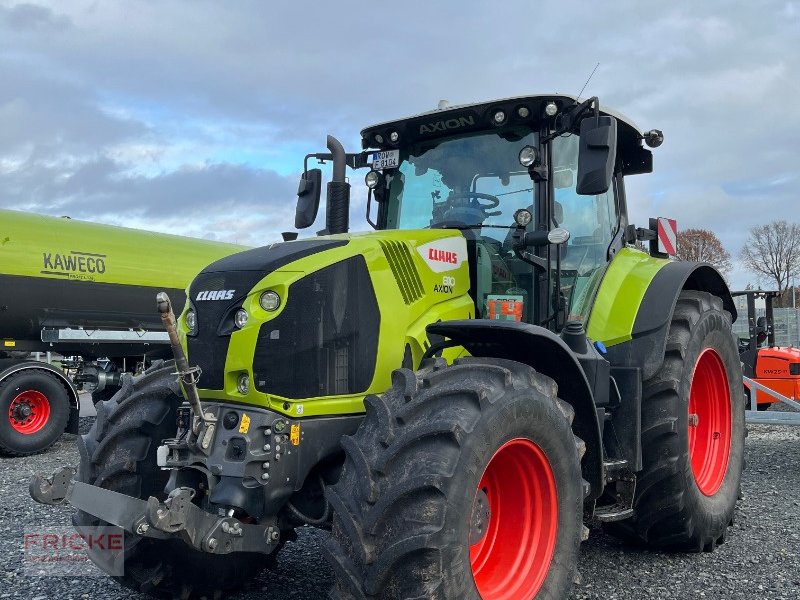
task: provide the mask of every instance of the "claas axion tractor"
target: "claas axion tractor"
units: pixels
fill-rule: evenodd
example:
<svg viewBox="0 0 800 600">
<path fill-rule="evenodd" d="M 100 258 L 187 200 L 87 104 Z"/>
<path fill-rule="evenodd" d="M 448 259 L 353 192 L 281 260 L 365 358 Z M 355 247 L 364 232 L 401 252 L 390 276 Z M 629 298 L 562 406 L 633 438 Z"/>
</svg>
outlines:
<svg viewBox="0 0 800 600">
<path fill-rule="evenodd" d="M 119 393 L 99 406 L 96 424 L 80 441 L 81 467 L 31 481 L 32 496 L 44 503 L 71 502 L 78 529 L 111 523 L 126 530 L 122 584 L 158 595 L 214 595 L 248 582 L 304 524 L 332 530 L 324 546 L 335 576 L 332 598 L 528 599 L 565 597 L 575 581 L 579 547 L 593 521 L 630 542 L 677 551 L 709 551 L 724 540 L 735 510 L 743 464 L 744 410 L 741 369 L 730 323 L 737 315 L 724 279 L 710 265 L 673 261 L 659 251 L 656 220 L 641 229 L 628 222 L 624 177 L 652 171 L 652 152 L 664 139 L 657 129 L 643 133 L 622 116 L 567 95 L 536 95 L 449 108 L 365 128 L 360 153 L 348 153 L 330 136 L 327 152 L 308 155 L 300 184 L 295 226 L 312 226 L 320 202 L 321 170 L 308 168 L 308 160 L 333 162 L 327 189 L 326 228 L 315 237 L 293 239 L 223 258 L 205 268 L 190 285 L 187 304 L 175 320 L 166 295 L 157 302 L 172 338 L 176 359 L 125 383 Z M 367 219 L 375 231 L 348 234 L 349 194 L 346 169 L 367 169 Z M 650 253 L 633 248 L 637 241 L 650 242 Z"/>
</svg>

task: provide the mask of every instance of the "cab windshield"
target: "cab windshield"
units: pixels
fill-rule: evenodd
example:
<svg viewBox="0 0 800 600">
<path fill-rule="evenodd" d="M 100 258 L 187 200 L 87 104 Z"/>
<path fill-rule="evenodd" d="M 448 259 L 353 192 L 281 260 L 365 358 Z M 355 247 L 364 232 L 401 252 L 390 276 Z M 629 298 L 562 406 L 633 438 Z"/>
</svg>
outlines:
<svg viewBox="0 0 800 600">
<path fill-rule="evenodd" d="M 515 211 L 521 208 L 529 209 L 535 218 L 526 228 L 531 231 L 537 228 L 537 204 L 546 200 L 536 196 L 536 188 L 527 170 L 519 164 L 519 151 L 526 146 L 538 147 L 538 134 L 524 128 L 419 142 L 401 151 L 399 168 L 386 173 L 389 195 L 385 226 L 390 229 L 413 229 L 443 227 L 475 230 L 477 283 L 476 288 L 478 311 L 483 316 L 491 315 L 490 303 L 498 298 L 514 298 L 523 308 L 521 319 L 530 322 L 533 317 L 529 300 L 534 288 L 532 264 L 521 258 L 512 248 Z M 552 221 L 548 228 L 561 227 L 569 230 L 571 237 L 550 259 L 549 269 L 558 274 L 560 289 L 548 292 L 562 296 L 570 315 L 575 318 L 586 318 L 606 266 L 608 249 L 619 225 L 613 190 L 594 196 L 578 195 L 576 189 L 579 144 L 577 135 L 562 135 L 551 141 Z"/>
<path fill-rule="evenodd" d="M 417 143 L 401 153 L 401 163 L 389 180 L 389 203 L 386 226 L 391 229 L 413 229 L 443 226 L 470 228 L 510 228 L 514 227 L 513 214 L 518 208 L 532 208 L 534 204 L 534 186 L 526 169 L 521 166 L 518 159 L 519 152 L 526 145 L 537 146 L 537 135 L 526 128 L 441 139 Z"/>
</svg>

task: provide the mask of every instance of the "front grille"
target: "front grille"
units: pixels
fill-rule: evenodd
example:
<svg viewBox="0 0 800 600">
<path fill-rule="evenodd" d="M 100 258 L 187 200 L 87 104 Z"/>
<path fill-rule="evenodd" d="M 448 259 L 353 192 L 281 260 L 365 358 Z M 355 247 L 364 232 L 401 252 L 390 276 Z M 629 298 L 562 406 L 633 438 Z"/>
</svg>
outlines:
<svg viewBox="0 0 800 600">
<path fill-rule="evenodd" d="M 425 294 L 421 279 L 413 261 L 408 245 L 402 242 L 392 241 L 379 241 L 380 245 L 386 257 L 392 272 L 396 280 L 404 301 L 408 305 L 420 299 Z"/>
<path fill-rule="evenodd" d="M 290 286 L 285 307 L 279 316 L 261 326 L 253 363 L 255 387 L 259 391 L 293 399 L 359 393 L 368 389 L 374 374 L 377 351 L 380 316 L 376 298 L 363 256 L 357 256 L 334 264 L 302 278 Z"/>
<path fill-rule="evenodd" d="M 223 273 L 200 273 L 190 287 L 190 297 L 194 305 L 197 317 L 197 335 L 187 337 L 188 359 L 191 365 L 199 366 L 202 371 L 198 385 L 201 389 L 221 390 L 224 386 L 224 370 L 232 327 L 225 327 L 225 323 L 232 319 L 232 314 L 242 303 L 247 294 L 256 282 L 264 276 L 259 273 L 249 271 Z M 232 300 L 196 300 L 201 291 L 233 290 Z"/>
</svg>

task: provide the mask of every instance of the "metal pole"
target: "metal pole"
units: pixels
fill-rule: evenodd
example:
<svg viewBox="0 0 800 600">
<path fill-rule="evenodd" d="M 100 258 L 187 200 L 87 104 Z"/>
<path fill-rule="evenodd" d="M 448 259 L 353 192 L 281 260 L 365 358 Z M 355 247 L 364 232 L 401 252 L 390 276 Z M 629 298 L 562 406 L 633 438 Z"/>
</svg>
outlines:
<svg viewBox="0 0 800 600">
<path fill-rule="evenodd" d="M 795 321 L 796 327 L 796 333 L 793 345 L 796 346 L 800 346 L 800 315 L 798 315 L 797 305 L 796 282 L 796 274 L 793 278 L 792 293 L 793 297 L 793 301 L 792 305 L 794 310 Z"/>
</svg>

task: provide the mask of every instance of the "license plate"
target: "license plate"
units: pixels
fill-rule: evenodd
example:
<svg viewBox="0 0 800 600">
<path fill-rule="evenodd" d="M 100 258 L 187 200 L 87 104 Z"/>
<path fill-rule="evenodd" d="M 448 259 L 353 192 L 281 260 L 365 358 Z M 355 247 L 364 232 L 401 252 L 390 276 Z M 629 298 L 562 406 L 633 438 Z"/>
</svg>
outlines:
<svg viewBox="0 0 800 600">
<path fill-rule="evenodd" d="M 399 166 L 399 157 L 400 153 L 399 150 L 391 150 L 387 151 L 372 152 L 368 161 L 372 166 L 372 170 L 377 170 L 391 168 L 395 168 Z"/>
</svg>

